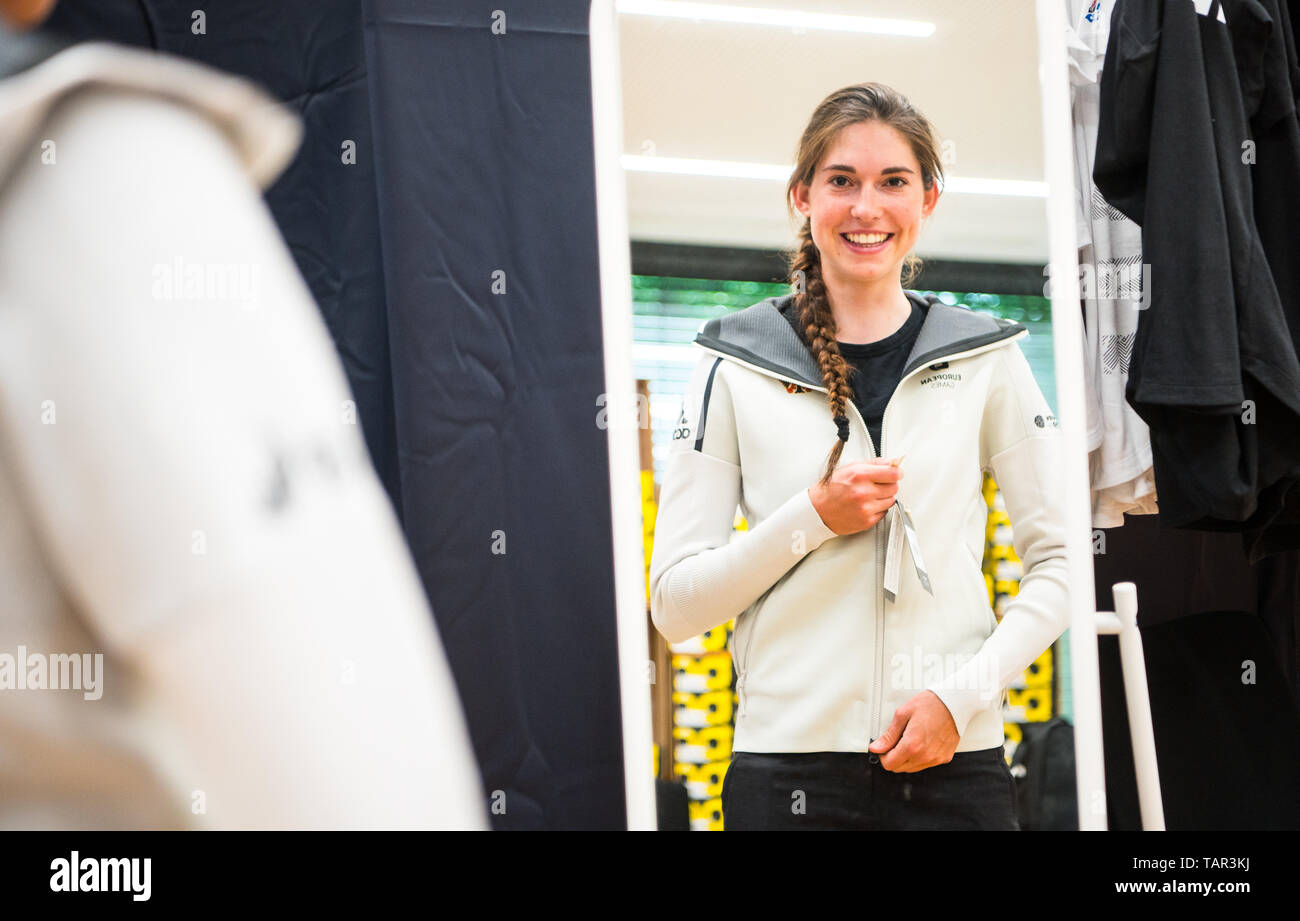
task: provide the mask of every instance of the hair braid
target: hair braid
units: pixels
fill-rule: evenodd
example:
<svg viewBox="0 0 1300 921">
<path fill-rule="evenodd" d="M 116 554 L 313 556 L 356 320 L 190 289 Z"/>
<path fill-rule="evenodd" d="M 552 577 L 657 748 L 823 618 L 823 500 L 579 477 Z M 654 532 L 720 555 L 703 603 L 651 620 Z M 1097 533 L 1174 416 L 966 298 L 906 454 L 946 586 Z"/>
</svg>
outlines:
<svg viewBox="0 0 1300 921">
<path fill-rule="evenodd" d="M 848 435 L 847 403 L 854 398 L 849 379 L 849 368 L 838 348 L 835 323 L 820 270 L 820 254 L 812 238 L 810 221 L 805 221 L 799 235 L 800 245 L 794 253 L 790 267 L 791 282 L 800 288 L 795 297 L 797 317 L 805 338 L 821 371 L 823 382 L 827 388 L 831 415 L 837 426 L 837 435 L 820 481 L 823 485 L 829 481 L 840 458 Z"/>
</svg>

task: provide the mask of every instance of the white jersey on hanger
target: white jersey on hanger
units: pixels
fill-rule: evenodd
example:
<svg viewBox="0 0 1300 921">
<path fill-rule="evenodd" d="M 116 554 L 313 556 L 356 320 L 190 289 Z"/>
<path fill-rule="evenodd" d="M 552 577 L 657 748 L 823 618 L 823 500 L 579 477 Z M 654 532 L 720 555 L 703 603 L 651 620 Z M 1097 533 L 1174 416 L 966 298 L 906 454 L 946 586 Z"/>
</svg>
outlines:
<svg viewBox="0 0 1300 921">
<path fill-rule="evenodd" d="M 1143 296 L 1141 228 L 1107 203 L 1092 181 L 1100 105 L 1099 81 L 1108 39 L 1112 0 L 1069 0 L 1070 27 L 1067 36 L 1067 53 L 1070 66 L 1077 183 L 1076 226 L 1080 248 L 1081 288 L 1085 326 L 1084 358 L 1087 432 L 1094 527 L 1122 526 L 1124 514 L 1152 514 L 1157 511 L 1149 429 L 1128 403 L 1125 394 L 1129 361 Z"/>
</svg>

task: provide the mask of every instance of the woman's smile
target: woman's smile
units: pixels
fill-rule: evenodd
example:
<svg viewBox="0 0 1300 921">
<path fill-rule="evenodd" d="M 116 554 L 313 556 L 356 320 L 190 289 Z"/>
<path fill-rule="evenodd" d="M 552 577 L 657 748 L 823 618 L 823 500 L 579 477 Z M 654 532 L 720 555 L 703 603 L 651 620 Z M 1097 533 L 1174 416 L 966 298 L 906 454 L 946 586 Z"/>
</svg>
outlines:
<svg viewBox="0 0 1300 921">
<path fill-rule="evenodd" d="M 883 239 L 880 239 L 881 233 L 863 234 L 853 233 L 855 234 L 840 234 L 841 238 L 849 249 L 855 253 L 868 254 L 873 254 L 881 252 L 888 246 L 893 238 L 894 234 L 890 233 L 885 234 Z M 872 243 L 860 242 L 854 242 L 849 236 L 855 237 L 858 241 L 873 240 L 879 241 Z"/>
</svg>

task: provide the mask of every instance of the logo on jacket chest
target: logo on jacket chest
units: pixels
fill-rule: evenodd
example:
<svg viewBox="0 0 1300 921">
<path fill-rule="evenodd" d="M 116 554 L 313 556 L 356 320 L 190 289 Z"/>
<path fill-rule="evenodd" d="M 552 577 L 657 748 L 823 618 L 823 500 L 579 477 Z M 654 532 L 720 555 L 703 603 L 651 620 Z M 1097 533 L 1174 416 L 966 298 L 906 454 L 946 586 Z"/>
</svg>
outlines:
<svg viewBox="0 0 1300 921">
<path fill-rule="evenodd" d="M 961 372 L 945 370 L 950 366 L 946 361 L 931 365 L 928 369 L 934 373 L 921 377 L 918 382 L 920 386 L 945 389 L 955 389 L 962 378 Z"/>
<path fill-rule="evenodd" d="M 691 438 L 692 434 L 692 426 L 685 410 L 683 409 L 680 414 L 674 427 L 673 436 L 674 441 Z"/>
<path fill-rule="evenodd" d="M 811 389 L 793 382 L 783 380 L 781 382 L 788 393 L 793 394 L 812 392 Z"/>
</svg>

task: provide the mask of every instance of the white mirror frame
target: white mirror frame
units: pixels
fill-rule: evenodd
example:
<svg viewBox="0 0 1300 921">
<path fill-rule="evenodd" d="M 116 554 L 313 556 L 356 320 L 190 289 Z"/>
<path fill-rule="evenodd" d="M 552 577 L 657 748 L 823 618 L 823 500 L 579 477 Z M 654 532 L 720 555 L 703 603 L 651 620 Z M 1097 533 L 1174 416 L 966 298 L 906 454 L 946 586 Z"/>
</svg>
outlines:
<svg viewBox="0 0 1300 921">
<path fill-rule="evenodd" d="M 1092 558 L 1090 489 L 1084 428 L 1085 418 L 1083 352 L 1084 333 L 1080 309 L 1068 309 L 1080 303 L 1078 253 L 1075 229 L 1075 176 L 1072 116 L 1065 41 L 1067 27 L 1064 0 L 1037 0 L 1038 55 L 1045 169 L 1049 192 L 1046 202 L 1049 234 L 1051 312 L 1058 411 L 1061 418 L 1064 453 L 1060 484 L 1065 496 L 1066 546 L 1070 586 L 1070 652 L 1079 830 L 1105 830 L 1107 826 L 1097 635 L 1097 619 Z"/>
<path fill-rule="evenodd" d="M 631 271 L 625 173 L 621 163 L 623 127 L 619 38 L 615 0 L 592 0 L 589 22 L 594 149 L 613 546 L 627 822 L 629 830 L 656 829 L 647 625 L 639 484 L 640 469 L 635 380 L 631 361 L 632 333 Z M 1054 365 L 1064 448 L 1061 486 L 1065 494 L 1071 616 L 1070 644 L 1079 830 L 1107 829 L 1094 582 L 1091 542 L 1091 507 L 1084 431 L 1083 327 L 1080 311 L 1055 308 L 1079 302 L 1077 243 L 1074 222 L 1075 181 L 1070 96 L 1065 48 L 1066 21 L 1063 0 L 1037 0 L 1038 53 L 1048 217 Z"/>
<path fill-rule="evenodd" d="M 656 830 L 657 820 L 653 766 L 649 651 L 640 488 L 640 468 L 636 385 L 631 357 L 633 344 L 630 249 L 625 174 L 621 161 L 623 142 L 621 75 L 618 26 L 614 0 L 592 0 L 589 21 L 595 174 L 609 464 L 614 572 L 627 820 L 628 830 Z M 672 752 L 662 752 L 661 757 L 672 758 Z M 671 680 L 670 674 L 654 680 Z"/>
</svg>

